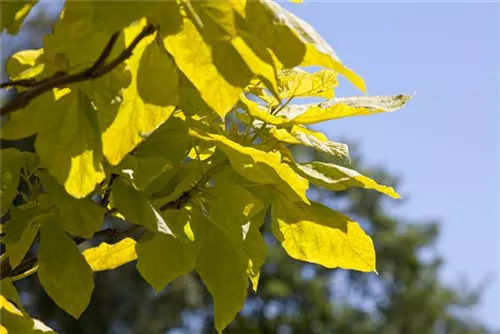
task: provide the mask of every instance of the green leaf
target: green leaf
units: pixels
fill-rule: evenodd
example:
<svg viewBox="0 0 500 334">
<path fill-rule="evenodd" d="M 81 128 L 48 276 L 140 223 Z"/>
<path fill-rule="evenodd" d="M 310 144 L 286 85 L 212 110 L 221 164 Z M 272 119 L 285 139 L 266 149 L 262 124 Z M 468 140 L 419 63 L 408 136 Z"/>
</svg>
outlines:
<svg viewBox="0 0 500 334">
<path fill-rule="evenodd" d="M 36 0 L 23 0 L 19 1 L 2 1 L 1 6 L 0 32 L 6 29 L 8 33 L 12 35 L 16 35 L 22 23 L 33 7 L 37 2 Z"/>
<path fill-rule="evenodd" d="M 298 125 L 294 125 L 290 130 L 274 128 L 270 130 L 271 135 L 281 142 L 292 144 L 299 144 L 314 148 L 319 151 L 343 158 L 348 158 L 349 156 L 348 146 L 346 144 L 329 141 L 327 137 L 323 133 L 314 131 L 306 128 L 306 127 Z"/>
<path fill-rule="evenodd" d="M 119 212 L 129 221 L 134 224 L 144 226 L 149 230 L 155 233 L 172 234 L 172 232 L 170 228 L 155 208 L 149 203 L 147 199 L 125 180 L 122 178 L 118 178 L 113 182 L 112 189 L 113 200 Z"/>
<path fill-rule="evenodd" d="M 79 198 L 84 197 L 94 190 L 95 186 L 105 178 L 101 163 L 102 158 L 101 149 L 101 142 L 99 137 L 96 112 L 88 98 L 79 90 L 54 90 L 54 103 L 50 104 L 50 113 L 45 113 L 45 120 L 43 126 L 39 130 L 35 145 L 36 150 L 42 162 L 48 166 L 50 174 L 55 177 L 58 182 L 63 185 L 67 192 L 74 197 Z"/>
<path fill-rule="evenodd" d="M 291 167 L 281 161 L 280 154 L 271 152 L 264 152 L 251 147 L 246 147 L 232 141 L 224 136 L 198 132 L 190 128 L 189 134 L 206 141 L 214 142 L 220 150 L 224 152 L 229 159 L 231 165 L 234 170 L 246 178 L 254 182 L 261 184 L 272 184 L 280 191 L 291 201 L 303 201 L 308 203 L 306 192 L 309 182 L 296 174 Z"/>
<path fill-rule="evenodd" d="M 30 333 L 37 334 L 46 333 L 55 334 L 55 332 L 40 321 L 29 316 L 21 306 L 12 304 L 12 301 L 7 300 L 10 296 L 5 295 L 3 289 L 0 298 L 0 315 L 3 323 L 0 326 L 0 333 Z M 4 287 L 4 280 L 2 280 L 2 287 Z"/>
<path fill-rule="evenodd" d="M 9 257 L 10 267 L 15 268 L 19 265 L 30 248 L 38 232 L 38 224 L 32 220 L 35 216 L 35 210 L 23 211 L 14 207 L 10 212 L 11 219 L 6 224 L 4 231 L 6 235 L 2 240 L 6 245 L 6 249 L 5 251 Z"/>
<path fill-rule="evenodd" d="M 78 250 L 75 243 L 66 235 L 56 220 L 45 220 L 40 230 L 40 246 L 38 258 L 39 262 L 38 276 L 41 284 L 46 292 L 54 301 L 57 305 L 77 319 L 88 306 L 94 286 L 93 272 L 83 256 Z"/>
<path fill-rule="evenodd" d="M 178 77 L 172 61 L 163 46 L 154 41 L 155 36 L 147 36 L 136 46 L 132 55 L 126 62 L 127 67 L 131 70 L 132 78 L 131 84 L 122 91 L 122 102 L 118 105 L 108 105 L 98 112 L 102 131 L 103 150 L 104 154 L 111 165 L 116 165 L 150 133 L 168 119 L 172 113 L 178 101 Z M 144 27 L 144 21 L 125 29 L 125 41 L 128 46 Z"/>
<path fill-rule="evenodd" d="M 138 145 L 134 151 L 134 155 L 140 157 L 161 157 L 166 159 L 173 165 L 175 166 L 180 164 L 187 154 L 189 150 L 189 141 L 190 139 L 187 134 L 188 130 L 185 121 L 174 115 L 171 117 L 149 136 L 142 142 Z"/>
<path fill-rule="evenodd" d="M 166 159 L 162 157 L 142 157 L 136 154 L 132 155 L 127 155 L 114 169 L 117 174 L 127 177 L 132 183 L 136 189 L 141 190 L 145 189 L 148 185 L 164 172 L 172 168 L 170 162 Z"/>
<path fill-rule="evenodd" d="M 20 178 L 20 171 L 23 161 L 22 153 L 16 149 L 12 148 L 0 150 L 0 162 L 1 184 L 0 190 L 1 212 L 2 217 L 7 212 L 17 194 L 17 189 Z"/>
<path fill-rule="evenodd" d="M 178 277 L 186 274 L 193 270 L 195 266 L 196 256 L 199 248 L 197 244 L 192 242 L 179 240 L 169 235 L 152 234 L 148 233 L 137 243 L 136 248 L 138 259 L 137 268 L 142 276 L 155 290 L 158 293 L 173 280 Z"/>
<path fill-rule="evenodd" d="M 27 313 L 26 312 L 22 305 L 17 291 L 11 280 L 11 279 L 6 277 L 2 279 L 0 285 L 1 295 L 3 296 L 15 304 L 16 307 L 20 309 L 23 313 Z"/>
<path fill-rule="evenodd" d="M 243 306 L 246 297 L 248 284 L 247 271 L 248 262 L 236 252 L 230 240 L 225 236 L 223 232 L 216 228 L 212 228 L 205 237 L 196 262 L 196 270 L 213 298 L 214 303 L 215 326 L 219 334 L 234 319 Z"/>
<path fill-rule="evenodd" d="M 236 34 L 235 20 L 232 5 L 229 1 L 217 1 L 198 0 L 190 2 L 190 3 L 195 12 L 194 15 L 196 15 L 195 21 L 199 22 L 200 26 L 200 30 L 205 39 L 209 41 L 210 43 L 222 41 L 230 41 Z"/>
<path fill-rule="evenodd" d="M 264 263 L 267 252 L 266 244 L 259 230 L 264 220 L 265 213 L 263 204 L 247 190 L 240 186 L 229 184 L 220 184 L 208 190 L 208 198 L 214 198 L 215 200 L 211 202 L 210 213 L 210 221 L 222 231 L 233 245 L 234 249 L 243 260 L 247 262 L 247 274 L 252 282 L 253 288 L 256 292 L 260 273 L 260 268 Z"/>
<path fill-rule="evenodd" d="M 319 264 L 328 268 L 337 268 L 352 269 L 365 272 L 376 272 L 375 263 L 375 252 L 372 240 L 360 227 L 357 223 L 345 216 L 315 202 L 308 205 L 304 203 L 296 203 L 292 204 L 277 200 L 272 207 L 272 225 L 273 233 L 289 255 L 293 258 L 304 261 Z"/>
<path fill-rule="evenodd" d="M 340 191 L 353 187 L 372 189 L 376 190 L 393 198 L 402 198 L 392 187 L 381 185 L 369 178 L 360 174 L 356 171 L 351 169 L 333 164 L 318 162 L 311 162 L 313 163 L 294 164 L 298 173 L 309 180 L 315 185 L 324 187 L 331 190 Z"/>
<path fill-rule="evenodd" d="M 211 108 L 223 119 L 237 101 L 244 87 L 246 87 L 252 78 L 252 73 L 234 47 L 228 42 L 218 42 L 211 44 L 207 44 L 191 20 L 184 19 L 182 31 L 174 35 L 167 36 L 164 40 L 165 48 L 174 56 L 176 64 L 199 91 L 200 95 Z"/>
<path fill-rule="evenodd" d="M 336 98 L 321 103 L 300 105 L 290 105 L 281 110 L 278 114 L 286 117 L 294 124 L 312 124 L 322 122 L 329 120 L 347 117 L 369 115 L 384 112 L 392 112 L 402 108 L 405 104 L 412 96 L 406 95 L 398 95 L 394 96 L 374 96 L 370 97 L 366 96 L 358 97 Z"/>
<path fill-rule="evenodd" d="M 334 96 L 333 88 L 338 87 L 337 72 L 328 69 L 310 73 L 298 68 L 282 70 L 279 74 L 279 83 L 280 89 L 279 94 L 282 99 L 293 97 L 316 97 L 333 98 Z"/>
<path fill-rule="evenodd" d="M 109 270 L 114 269 L 120 266 L 137 259 L 136 250 L 135 251 L 136 241 L 131 238 L 125 238 L 114 244 L 109 244 L 105 242 L 100 243 L 98 246 L 87 249 L 81 253 L 94 272 L 97 271 Z"/>
<path fill-rule="evenodd" d="M 61 218 L 61 224 L 64 229 L 72 235 L 86 238 L 90 238 L 102 227 L 105 209 L 92 200 L 88 198 L 77 199 L 71 196 L 65 191 L 63 187 L 59 185 L 55 179 L 47 173 L 39 171 L 37 174 L 42 182 L 44 188 L 57 208 Z"/>
</svg>

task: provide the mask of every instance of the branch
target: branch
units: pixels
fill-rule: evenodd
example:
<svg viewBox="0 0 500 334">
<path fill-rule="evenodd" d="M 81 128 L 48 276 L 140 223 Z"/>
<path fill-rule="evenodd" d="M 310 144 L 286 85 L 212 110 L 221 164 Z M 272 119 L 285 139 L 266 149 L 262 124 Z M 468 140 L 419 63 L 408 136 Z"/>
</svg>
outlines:
<svg viewBox="0 0 500 334">
<path fill-rule="evenodd" d="M 95 79 L 109 72 L 122 63 L 131 56 L 134 49 L 141 40 L 155 32 L 156 28 L 152 25 L 148 25 L 142 30 L 125 50 L 123 50 L 119 56 L 107 64 L 103 64 L 109 56 L 114 45 L 120 33 L 118 32 L 112 35 L 106 46 L 101 54 L 94 64 L 89 68 L 74 74 L 62 74 L 59 72 L 48 78 L 39 82 L 26 80 L 13 81 L 1 84 L 2 88 L 16 85 L 33 87 L 18 95 L 1 109 L 0 116 L 6 115 L 14 111 L 22 108 L 29 104 L 29 102 L 38 96 L 54 88 L 64 86 L 78 82 Z"/>
<path fill-rule="evenodd" d="M 13 277 L 22 275 L 37 266 L 37 255 L 33 255 L 33 256 L 26 258 L 14 269 L 11 268 L 8 258 L 4 259 L 1 264 L 1 270 L 0 279 L 4 279 L 8 277 Z M 88 240 L 92 240 L 96 237 L 104 237 L 112 239 L 129 236 L 144 229 L 142 226 L 136 225 L 126 228 L 122 229 L 118 229 L 108 228 L 104 230 L 99 231 L 94 234 L 91 239 L 76 237 L 73 239 L 77 245 L 79 245 Z"/>
<path fill-rule="evenodd" d="M 109 203 L 109 198 L 111 194 L 111 187 L 114 181 L 118 176 L 118 175 L 113 173 L 110 177 L 110 180 L 104 194 L 100 202 L 100 205 L 106 209 Z"/>
</svg>

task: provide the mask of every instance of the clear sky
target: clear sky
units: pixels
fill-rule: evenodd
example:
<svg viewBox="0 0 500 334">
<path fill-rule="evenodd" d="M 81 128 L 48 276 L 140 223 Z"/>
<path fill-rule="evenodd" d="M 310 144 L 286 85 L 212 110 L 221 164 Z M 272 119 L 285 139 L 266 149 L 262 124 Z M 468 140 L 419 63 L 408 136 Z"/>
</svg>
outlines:
<svg viewBox="0 0 500 334">
<path fill-rule="evenodd" d="M 280 3 L 310 24 L 331 44 L 345 64 L 365 78 L 370 96 L 418 92 L 403 110 L 390 114 L 383 114 L 331 121 L 319 126 L 331 139 L 342 137 L 353 139 L 360 144 L 360 151 L 368 164 L 385 165 L 393 174 L 403 177 L 399 192 L 410 201 L 396 212 L 403 217 L 419 219 L 438 219 L 442 222 L 438 250 L 446 260 L 442 276 L 446 282 L 459 285 L 463 277 L 472 285 L 490 279 L 481 304 L 475 314 L 492 327 L 500 328 L 499 249 L 499 187 L 499 3 L 462 2 L 378 3 L 306 1 L 302 4 Z M 336 92 L 338 96 L 361 94 L 344 81 Z"/>
</svg>

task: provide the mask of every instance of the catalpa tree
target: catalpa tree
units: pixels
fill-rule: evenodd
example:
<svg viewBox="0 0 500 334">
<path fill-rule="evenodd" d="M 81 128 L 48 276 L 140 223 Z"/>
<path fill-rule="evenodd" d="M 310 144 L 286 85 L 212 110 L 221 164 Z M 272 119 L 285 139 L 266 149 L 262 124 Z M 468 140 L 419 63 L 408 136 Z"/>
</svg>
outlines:
<svg viewBox="0 0 500 334">
<path fill-rule="evenodd" d="M 306 194 L 310 184 L 334 191 L 355 187 L 374 189 L 396 199 L 400 196 L 391 188 L 381 185 L 351 169 L 318 161 L 296 163 L 289 149 L 290 145 L 304 145 L 348 160 L 348 146 L 329 140 L 325 135 L 306 126 L 338 118 L 394 111 L 402 107 L 410 96 L 334 97 L 340 74 L 365 93 L 364 81 L 341 62 L 329 45 L 309 25 L 271 1 L 181 1 L 148 2 L 103 2 L 67 1 L 51 33 L 43 37 L 43 49 L 22 51 L 13 55 L 6 64 L 9 80 L 0 86 L 5 89 L 16 89 L 17 94 L 2 107 L 1 139 L 18 140 L 35 135 L 35 152 L 22 152 L 13 148 L 1 149 L 1 213 L 2 217 L 1 300 L 2 331 L 13 332 L 52 332 L 44 323 L 30 317 L 22 305 L 13 282 L 35 273 L 44 289 L 59 307 L 78 319 L 88 305 L 94 288 L 93 271 L 111 270 L 131 261 L 137 261 L 137 269 L 157 293 L 178 277 L 195 270 L 213 297 L 216 330 L 221 333 L 243 307 L 248 289 L 258 290 L 259 270 L 266 259 L 266 244 L 259 230 L 266 217 L 270 218 L 275 237 L 292 258 L 329 267 L 376 273 L 374 245 L 371 239 L 353 219 L 309 199 Z M 2 28 L 14 35 L 36 1 L 1 2 Z M 320 103 L 298 103 L 295 98 L 307 97 L 323 99 Z M 308 65 L 323 69 L 305 71 Z"/>
</svg>

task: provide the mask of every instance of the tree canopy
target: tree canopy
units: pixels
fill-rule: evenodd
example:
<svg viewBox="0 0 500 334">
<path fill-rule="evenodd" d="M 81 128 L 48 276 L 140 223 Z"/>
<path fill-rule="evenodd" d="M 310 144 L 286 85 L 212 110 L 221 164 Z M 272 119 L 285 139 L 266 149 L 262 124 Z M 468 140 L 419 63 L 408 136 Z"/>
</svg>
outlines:
<svg viewBox="0 0 500 334">
<path fill-rule="evenodd" d="M 268 216 L 273 236 L 291 258 L 331 268 L 341 268 L 364 272 L 377 272 L 375 249 L 372 239 L 355 220 L 310 198 L 308 190 L 312 186 L 336 192 L 355 187 L 372 189 L 393 198 L 400 198 L 394 189 L 379 183 L 351 168 L 350 164 L 321 161 L 296 162 L 290 147 L 305 146 L 348 163 L 349 148 L 306 126 L 329 120 L 398 110 L 410 99 L 408 95 L 336 97 L 334 91 L 340 74 L 366 94 L 364 80 L 341 62 L 331 47 L 308 24 L 271 1 L 186 1 L 174 2 L 67 2 L 51 33 L 44 36 L 42 49 L 17 51 L 7 62 L 8 81 L 0 87 L 17 90 L 16 96 L 2 106 L 1 139 L 14 140 L 35 136 L 34 153 L 11 148 L 1 149 L 2 279 L 2 329 L 11 332 L 52 331 L 25 311 L 13 283 L 36 272 L 41 286 L 59 307 L 78 319 L 90 302 L 94 286 L 94 272 L 114 269 L 137 259 L 137 271 L 158 293 L 177 278 L 195 271 L 213 298 L 214 326 L 219 333 L 231 323 L 244 304 L 249 287 L 256 291 L 268 251 L 261 227 Z M 36 1 L 2 2 L 2 28 L 14 34 Z M 304 96 L 322 100 L 315 103 L 301 103 Z"/>
</svg>

